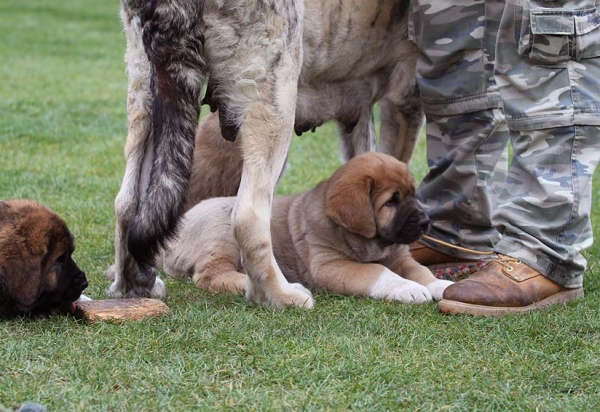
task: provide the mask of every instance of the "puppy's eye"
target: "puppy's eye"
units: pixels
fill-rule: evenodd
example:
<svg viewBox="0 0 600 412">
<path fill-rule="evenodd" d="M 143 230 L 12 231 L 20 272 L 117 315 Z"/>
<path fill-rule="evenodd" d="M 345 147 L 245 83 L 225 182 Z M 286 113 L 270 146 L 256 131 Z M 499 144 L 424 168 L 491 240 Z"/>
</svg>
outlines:
<svg viewBox="0 0 600 412">
<path fill-rule="evenodd" d="M 398 192 L 395 192 L 392 196 L 385 204 L 385 206 L 390 207 L 397 207 L 400 201 L 400 197 Z"/>
</svg>

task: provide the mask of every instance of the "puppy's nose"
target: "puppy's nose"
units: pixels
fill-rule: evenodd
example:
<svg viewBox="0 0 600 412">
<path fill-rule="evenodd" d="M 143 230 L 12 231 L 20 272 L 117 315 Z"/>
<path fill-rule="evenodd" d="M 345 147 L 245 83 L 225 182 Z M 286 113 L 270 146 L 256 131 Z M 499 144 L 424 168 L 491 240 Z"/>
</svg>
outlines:
<svg viewBox="0 0 600 412">
<path fill-rule="evenodd" d="M 87 288 L 89 284 L 88 283 L 87 278 L 85 272 L 81 271 L 77 276 L 79 280 L 79 285 L 82 291 Z"/>
</svg>

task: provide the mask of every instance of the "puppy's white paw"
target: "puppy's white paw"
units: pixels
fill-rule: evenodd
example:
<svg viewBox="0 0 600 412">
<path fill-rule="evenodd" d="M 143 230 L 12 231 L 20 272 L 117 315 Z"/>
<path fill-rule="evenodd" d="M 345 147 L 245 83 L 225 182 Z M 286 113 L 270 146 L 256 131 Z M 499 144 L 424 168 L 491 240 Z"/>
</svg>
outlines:
<svg viewBox="0 0 600 412">
<path fill-rule="evenodd" d="M 443 293 L 445 289 L 454 283 L 454 282 L 446 280 L 437 280 L 427 285 L 427 287 L 431 294 L 433 298 L 433 300 L 438 301 L 442 299 Z"/>
<path fill-rule="evenodd" d="M 409 283 L 392 287 L 384 298 L 388 300 L 397 300 L 406 303 L 419 304 L 428 302 L 432 300 L 431 294 L 426 287 L 415 282 L 409 281 Z"/>
<path fill-rule="evenodd" d="M 87 296 L 82 294 L 78 299 L 73 302 L 75 303 L 80 302 L 91 301 L 92 299 L 88 297 Z"/>
<path fill-rule="evenodd" d="M 403 278 L 386 268 L 381 274 L 379 279 L 372 287 L 369 296 L 373 298 L 391 300 L 396 300 L 405 303 L 419 304 L 428 302 L 432 300 L 432 296 L 428 288 L 416 282 L 409 280 Z"/>
</svg>

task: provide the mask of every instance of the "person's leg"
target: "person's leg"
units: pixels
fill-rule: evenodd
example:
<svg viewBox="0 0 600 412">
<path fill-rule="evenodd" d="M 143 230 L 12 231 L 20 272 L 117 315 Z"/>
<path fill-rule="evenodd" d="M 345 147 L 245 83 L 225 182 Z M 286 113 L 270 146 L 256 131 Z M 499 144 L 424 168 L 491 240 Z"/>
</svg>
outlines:
<svg viewBox="0 0 600 412">
<path fill-rule="evenodd" d="M 490 252 L 500 236 L 491 223 L 491 212 L 496 201 L 489 189 L 506 167 L 506 147 L 508 135 L 500 105 L 500 96 L 493 76 L 494 50 L 497 29 L 504 1 L 474 1 L 466 7 L 463 2 L 420 0 L 412 0 L 410 35 L 421 51 L 417 66 L 418 82 L 427 119 L 427 157 L 430 170 L 419 187 L 417 197 L 432 221 L 430 236 L 453 245 L 460 245 L 469 249 L 455 249 L 424 238 L 421 243 L 427 247 L 413 248 L 413 256 L 423 264 L 458 262 L 467 259 L 476 260 L 486 256 L 475 252 Z M 444 254 L 431 253 L 433 249 Z"/>
<path fill-rule="evenodd" d="M 509 170 L 508 180 L 502 187 L 502 192 L 507 201 L 493 214 L 493 220 L 504 236 L 495 248 L 497 252 L 515 257 L 560 284 L 570 288 L 581 287 L 587 262 L 580 252 L 592 246 L 593 238 L 590 216 L 591 211 L 592 177 L 600 156 L 600 127 L 591 125 L 587 126 L 574 125 L 533 131 L 516 131 L 511 134 L 515 154 Z"/>
<path fill-rule="evenodd" d="M 496 76 L 500 89 L 514 153 L 506 182 L 498 185 L 499 195 L 505 200 L 493 213 L 493 222 L 503 236 L 494 249 L 501 257 L 472 277 L 449 288 L 440 306 L 443 312 L 489 315 L 522 312 L 583 296 L 582 283 L 586 262 L 580 251 L 592 245 L 592 232 L 590 220 L 592 184 L 591 179 L 600 157 L 600 92 L 597 85 L 600 80 L 600 31 L 596 1 L 564 1 L 558 9 L 553 2 L 541 1 L 509 0 L 505 9 L 497 44 Z"/>
</svg>

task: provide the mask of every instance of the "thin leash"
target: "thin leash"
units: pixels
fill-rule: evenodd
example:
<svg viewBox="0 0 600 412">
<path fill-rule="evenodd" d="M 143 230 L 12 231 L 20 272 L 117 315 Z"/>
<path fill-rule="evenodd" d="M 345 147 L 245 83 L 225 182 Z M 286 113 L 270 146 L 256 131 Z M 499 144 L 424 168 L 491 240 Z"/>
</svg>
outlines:
<svg viewBox="0 0 600 412">
<path fill-rule="evenodd" d="M 444 246 L 464 252 L 472 254 L 483 255 L 493 255 L 496 253 L 492 251 L 485 252 L 473 250 L 462 247 L 461 246 L 453 245 L 444 241 L 437 239 L 427 235 L 423 234 L 422 237 L 423 238 L 430 241 Z"/>
</svg>

